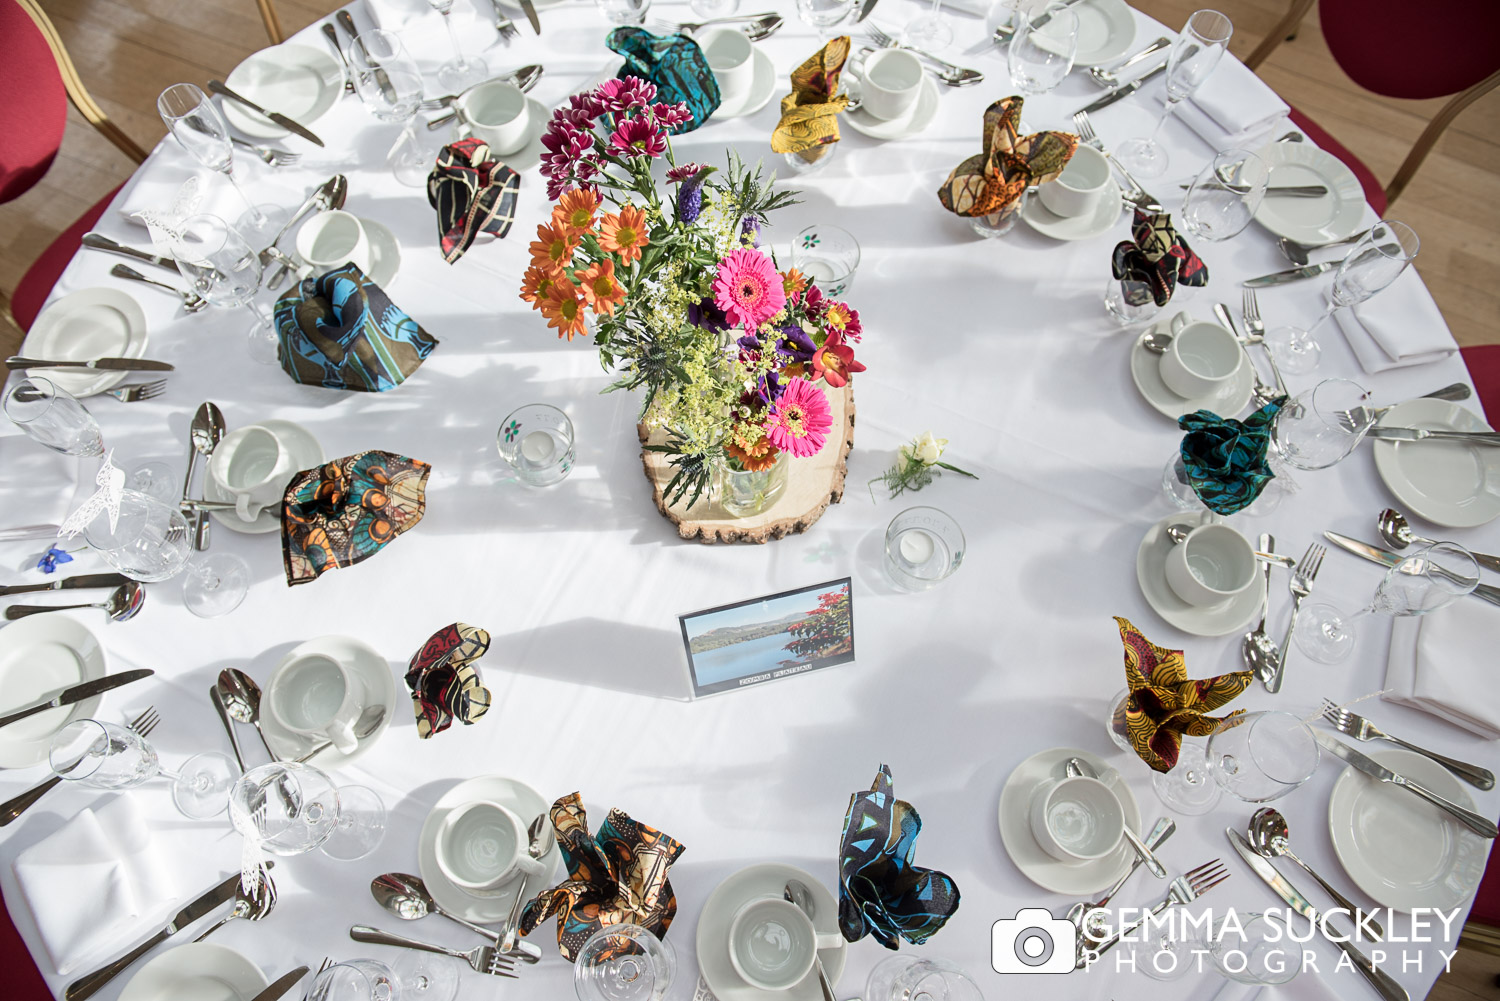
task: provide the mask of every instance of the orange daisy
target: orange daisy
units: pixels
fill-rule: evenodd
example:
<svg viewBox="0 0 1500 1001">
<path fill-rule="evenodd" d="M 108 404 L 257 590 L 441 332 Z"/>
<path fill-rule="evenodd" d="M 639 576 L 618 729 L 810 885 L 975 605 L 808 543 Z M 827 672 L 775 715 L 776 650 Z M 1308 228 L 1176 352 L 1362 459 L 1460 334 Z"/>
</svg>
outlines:
<svg viewBox="0 0 1500 1001">
<path fill-rule="evenodd" d="M 537 239 L 530 244 L 529 248 L 534 265 L 556 273 L 571 261 L 572 255 L 579 242 L 578 234 L 571 232 L 566 226 L 555 222 L 539 225 L 537 231 Z"/>
<path fill-rule="evenodd" d="M 613 260 L 606 259 L 578 273 L 579 286 L 586 301 L 597 314 L 611 315 L 617 305 L 624 301 L 626 292 L 615 277 L 615 264 Z"/>
<path fill-rule="evenodd" d="M 549 286 L 553 279 L 553 271 L 534 264 L 528 267 L 524 275 L 520 296 L 524 301 L 536 304 L 534 308 L 540 308 L 539 302 L 546 298 Z"/>
<path fill-rule="evenodd" d="M 602 200 L 598 193 L 580 189 L 576 189 L 565 192 L 552 212 L 553 224 L 560 224 L 575 232 L 582 232 L 591 229 L 594 221 L 594 214 Z"/>
<path fill-rule="evenodd" d="M 784 293 L 788 299 L 805 290 L 808 280 L 797 268 L 791 268 L 783 273 Z"/>
<path fill-rule="evenodd" d="M 780 450 L 772 444 L 767 436 L 763 434 L 756 440 L 748 443 L 740 436 L 733 436 L 724 445 L 725 453 L 735 459 L 748 471 L 757 472 L 769 469 L 775 462 Z"/>
<path fill-rule="evenodd" d="M 602 249 L 619 255 L 622 263 L 628 264 L 639 259 L 641 250 L 650 242 L 644 210 L 627 205 L 617 214 L 606 214 L 601 221 L 599 244 Z"/>
<path fill-rule="evenodd" d="M 584 302 L 576 285 L 564 275 L 557 275 L 549 285 L 546 298 L 540 301 L 540 309 L 549 326 L 557 329 L 560 337 L 566 336 L 570 342 L 575 334 L 586 335 Z"/>
</svg>

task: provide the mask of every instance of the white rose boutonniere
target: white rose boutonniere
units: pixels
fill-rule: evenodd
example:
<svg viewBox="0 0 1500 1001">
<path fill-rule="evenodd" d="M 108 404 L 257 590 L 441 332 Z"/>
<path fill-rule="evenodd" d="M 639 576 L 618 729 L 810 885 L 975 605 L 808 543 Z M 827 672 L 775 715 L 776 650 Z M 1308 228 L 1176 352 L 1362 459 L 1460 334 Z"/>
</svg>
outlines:
<svg viewBox="0 0 1500 1001">
<path fill-rule="evenodd" d="M 929 430 L 900 447 L 897 462 L 881 476 L 870 481 L 873 498 L 873 483 L 881 481 L 886 487 L 892 500 L 907 490 L 916 491 L 930 484 L 935 475 L 940 475 L 940 470 L 946 470 L 976 479 L 976 475 L 941 460 L 948 443 L 947 439 L 937 437 Z"/>
</svg>

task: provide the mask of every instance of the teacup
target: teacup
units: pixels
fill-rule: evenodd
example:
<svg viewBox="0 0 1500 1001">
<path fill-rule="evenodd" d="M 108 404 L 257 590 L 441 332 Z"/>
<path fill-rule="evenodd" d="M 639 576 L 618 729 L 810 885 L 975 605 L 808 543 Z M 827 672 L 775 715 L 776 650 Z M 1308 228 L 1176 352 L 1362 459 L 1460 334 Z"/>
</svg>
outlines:
<svg viewBox="0 0 1500 1001">
<path fill-rule="evenodd" d="M 1216 605 L 1244 592 L 1256 578 L 1256 560 L 1253 547 L 1243 535 L 1228 525 L 1215 523 L 1196 527 L 1182 543 L 1174 545 L 1166 557 L 1165 572 L 1168 585 L 1184 602 L 1200 607 Z"/>
<path fill-rule="evenodd" d="M 208 465 L 209 474 L 222 494 L 235 502 L 235 513 L 240 520 L 248 523 L 255 521 L 263 509 L 280 501 L 287 483 L 296 470 L 294 456 L 273 432 L 258 425 L 250 425 L 227 434 L 212 453 Z"/>
<path fill-rule="evenodd" d="M 1038 788 L 1031 801 L 1030 823 L 1033 834 L 1040 847 L 1050 855 L 1063 862 L 1076 863 L 1103 858 L 1114 851 L 1123 836 L 1124 812 L 1117 797 L 1107 784 L 1095 778 L 1078 776 L 1052 781 Z"/>
<path fill-rule="evenodd" d="M 456 103 L 464 121 L 468 123 L 471 134 L 485 142 L 493 154 L 504 155 L 515 153 L 526 145 L 530 126 L 530 110 L 526 94 L 513 84 L 503 80 L 491 80 L 475 86 L 461 96 Z"/>
<path fill-rule="evenodd" d="M 1184 398 L 1198 398 L 1217 392 L 1237 374 L 1244 363 L 1244 352 L 1233 334 L 1218 324 L 1201 321 L 1191 321 L 1186 313 L 1180 313 L 1171 320 L 1172 343 L 1161 356 L 1159 364 L 1162 380 L 1171 391 Z"/>
<path fill-rule="evenodd" d="M 367 701 L 366 687 L 362 678 L 339 662 L 323 654 L 311 653 L 284 662 L 274 671 L 267 686 L 266 701 L 267 710 L 276 722 L 287 730 L 314 742 L 332 741 L 335 748 L 343 754 L 350 754 L 359 746 L 354 727 Z"/>
<path fill-rule="evenodd" d="M 723 103 L 733 103 L 750 89 L 754 79 L 754 49 L 747 36 L 740 30 L 714 29 L 697 36 L 697 40 L 719 85 Z"/>
<path fill-rule="evenodd" d="M 312 269 L 312 276 L 316 277 L 349 263 L 353 263 L 366 273 L 370 270 L 371 255 L 368 237 L 360 220 L 354 214 L 341 210 L 331 209 L 315 215 L 306 221 L 298 231 L 295 242 L 297 255 Z"/>
<path fill-rule="evenodd" d="M 462 889 L 475 892 L 494 891 L 521 871 L 529 875 L 542 875 L 545 866 L 526 852 L 529 843 L 521 818 L 505 806 L 489 801 L 477 801 L 453 808 L 443 819 L 437 831 L 434 850 L 438 867 L 449 880 Z"/>
<path fill-rule="evenodd" d="M 1079 145 L 1061 174 L 1053 181 L 1039 186 L 1038 195 L 1044 207 L 1057 216 L 1066 217 L 1090 217 L 1095 213 L 1110 179 L 1109 163 L 1102 153 L 1090 146 Z"/>
<path fill-rule="evenodd" d="M 905 50 L 883 48 L 868 56 L 864 61 L 860 76 L 859 90 L 862 109 L 875 118 L 888 121 L 899 118 L 911 110 L 918 98 L 923 82 L 924 69 L 915 55 Z"/>
<path fill-rule="evenodd" d="M 837 933 L 818 933 L 809 917 L 796 904 L 779 897 L 764 897 L 751 900 L 742 905 L 732 919 L 729 931 L 729 956 L 735 969 L 750 986 L 766 991 L 786 990 L 801 982 L 812 969 L 818 949 L 836 948 L 843 941 Z"/>
</svg>

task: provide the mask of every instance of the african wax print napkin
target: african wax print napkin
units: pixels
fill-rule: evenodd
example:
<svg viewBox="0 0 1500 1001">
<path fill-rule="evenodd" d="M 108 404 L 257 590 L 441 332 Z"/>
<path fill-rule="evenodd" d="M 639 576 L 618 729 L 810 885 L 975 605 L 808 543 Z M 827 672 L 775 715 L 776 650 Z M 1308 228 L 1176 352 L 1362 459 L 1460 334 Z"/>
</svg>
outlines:
<svg viewBox="0 0 1500 1001">
<path fill-rule="evenodd" d="M 915 841 L 922 828 L 921 818 L 911 804 L 895 798 L 890 768 L 882 763 L 870 790 L 852 793 L 844 822 L 840 860 L 839 927 L 846 941 L 855 942 L 869 934 L 890 950 L 898 949 L 900 938 L 919 946 L 938 931 L 957 910 L 961 898 L 957 886 L 947 874 L 914 865 Z"/>
<path fill-rule="evenodd" d="M 964 217 L 979 217 L 1015 210 L 1028 187 L 1056 180 L 1076 151 L 1078 140 L 1076 135 L 1059 132 L 1040 132 L 1020 137 L 1019 130 L 1024 97 L 1012 96 L 993 102 L 983 115 L 982 152 L 966 159 L 953 170 L 938 191 L 939 200 L 948 211 Z"/>
<path fill-rule="evenodd" d="M 1492 684 L 1493 657 L 1491 652 L 1498 614 L 1492 606 L 1479 601 L 1459 601 L 1428 615 L 1394 618 L 1382 699 L 1420 710 L 1490 740 L 1500 739 L 1500 691 Z"/>
<path fill-rule="evenodd" d="M 426 739 L 450 727 L 455 719 L 466 725 L 473 724 L 489 710 L 492 694 L 482 684 L 476 662 L 489 649 L 490 637 L 487 631 L 456 621 L 431 636 L 411 659 L 404 678 L 412 696 L 419 738 Z"/>
<path fill-rule="evenodd" d="M 415 371 L 439 343 L 420 324 L 394 304 L 385 292 L 352 263 L 299 283 L 276 301 L 275 320 L 280 365 L 294 381 L 334 389 L 379 392 L 396 387 Z"/>
<path fill-rule="evenodd" d="M 1189 483 L 1199 498 L 1210 510 L 1222 515 L 1233 514 L 1254 502 L 1274 475 L 1266 460 L 1271 428 L 1276 415 L 1285 401 L 1283 397 L 1264 406 L 1242 421 L 1222 418 L 1207 409 L 1178 417 L 1179 428 L 1186 432 L 1179 448 Z"/>
<path fill-rule="evenodd" d="M 438 154 L 435 169 L 428 175 L 427 190 L 430 205 L 436 210 L 441 251 L 446 262 L 453 264 L 466 252 L 482 231 L 503 239 L 514 222 L 520 179 L 517 172 L 493 157 L 487 145 L 481 139 L 469 138 L 446 145 Z"/>
<path fill-rule="evenodd" d="M 1458 348 L 1430 292 L 1415 271 L 1409 268 L 1375 298 L 1335 312 L 1334 318 L 1354 354 L 1366 372 L 1373 374 L 1389 369 L 1419 365 L 1444 359 L 1456 352 Z"/>
<path fill-rule="evenodd" d="M 382 451 L 364 451 L 295 474 L 284 493 L 281 512 L 284 567 L 289 586 L 310 582 L 328 570 L 354 565 L 376 554 L 396 537 L 418 524 L 425 511 L 425 489 L 431 466 L 425 462 Z"/>
<path fill-rule="evenodd" d="M 606 39 L 607 47 L 624 57 L 625 63 L 617 73 L 617 77 L 635 76 L 657 85 L 657 102 L 672 104 L 680 102 L 686 104 L 692 116 L 691 120 L 670 130 L 675 134 L 692 131 L 705 123 L 722 102 L 719 86 L 706 57 L 695 40 L 683 34 L 659 36 L 637 27 L 619 27 L 610 31 Z"/>
<path fill-rule="evenodd" d="M 1126 619 L 1116 616 L 1124 650 L 1127 696 L 1110 723 L 1115 732 L 1125 737 L 1136 753 L 1157 772 L 1168 772 L 1177 762 L 1182 736 L 1208 737 L 1222 721 L 1244 711 L 1240 709 L 1220 718 L 1204 715 L 1232 701 L 1250 685 L 1254 677 L 1251 671 L 1234 672 L 1208 679 L 1196 680 L 1188 679 L 1183 652 L 1155 646 Z"/>
<path fill-rule="evenodd" d="M 1140 284 L 1158 306 L 1165 306 L 1170 300 L 1178 283 L 1192 288 L 1206 285 L 1209 276 L 1206 266 L 1177 233 L 1172 225 L 1170 213 L 1151 214 L 1136 208 L 1132 225 L 1132 239 L 1117 244 L 1112 254 L 1112 273 L 1115 279 Z M 1128 296 L 1126 301 L 1134 305 L 1144 305 Z"/>
<path fill-rule="evenodd" d="M 555 801 L 550 814 L 569 878 L 534 897 L 523 909 L 519 922 L 520 934 L 527 935 L 549 916 L 556 914 L 559 953 L 571 963 L 586 940 L 600 928 L 619 923 L 638 924 L 663 939 L 676 913 L 677 901 L 667 876 L 669 868 L 685 850 L 685 846 L 655 829 L 639 824 L 621 811 L 613 808 L 595 836 L 590 837 L 580 795 L 576 792 Z"/>
<path fill-rule="evenodd" d="M 851 46 L 849 36 L 841 36 L 831 40 L 794 70 L 791 75 L 792 92 L 781 99 L 781 118 L 772 133 L 771 148 L 776 153 L 799 153 L 810 162 L 821 158 L 825 147 L 841 140 L 837 115 L 845 110 L 849 99 L 847 93 L 838 94 L 840 80 Z"/>
</svg>

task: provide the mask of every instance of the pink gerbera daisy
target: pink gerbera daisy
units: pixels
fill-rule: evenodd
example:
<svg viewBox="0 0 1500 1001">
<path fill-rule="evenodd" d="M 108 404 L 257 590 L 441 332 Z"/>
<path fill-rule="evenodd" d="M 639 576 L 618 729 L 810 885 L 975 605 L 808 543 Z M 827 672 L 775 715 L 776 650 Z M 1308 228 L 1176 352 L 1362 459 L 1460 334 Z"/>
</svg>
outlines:
<svg viewBox="0 0 1500 1001">
<path fill-rule="evenodd" d="M 720 261 L 713 287 L 716 306 L 725 312 L 729 323 L 753 331 L 784 308 L 786 301 L 783 283 L 772 262 L 764 253 L 749 247 L 732 251 Z"/>
<path fill-rule="evenodd" d="M 623 122 L 613 133 L 610 138 L 610 150 L 618 155 L 628 157 L 648 156 L 653 158 L 662 155 L 666 149 L 665 136 L 659 127 L 647 118 L 639 117 Z"/>
<path fill-rule="evenodd" d="M 795 378 L 789 381 L 780 398 L 771 411 L 765 427 L 767 436 L 773 445 L 798 457 L 815 455 L 823 447 L 832 423 L 830 407 L 822 391 L 805 379 Z"/>
</svg>

